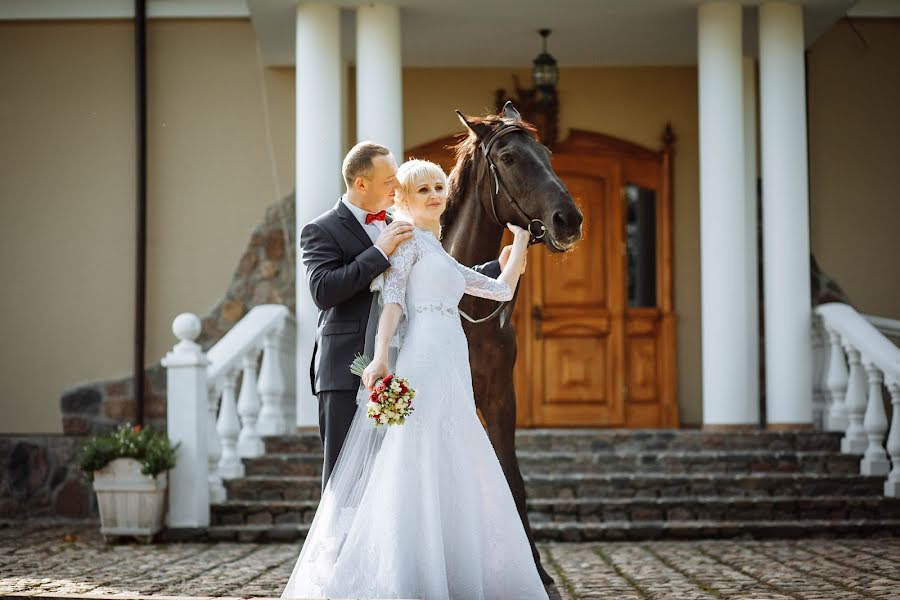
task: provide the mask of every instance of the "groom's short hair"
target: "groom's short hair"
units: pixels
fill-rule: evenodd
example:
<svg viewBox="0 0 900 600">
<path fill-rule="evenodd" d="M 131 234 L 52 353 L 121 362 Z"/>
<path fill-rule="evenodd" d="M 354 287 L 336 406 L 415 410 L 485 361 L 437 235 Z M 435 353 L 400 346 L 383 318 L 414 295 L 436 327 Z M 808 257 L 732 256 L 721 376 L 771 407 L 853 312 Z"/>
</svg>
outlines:
<svg viewBox="0 0 900 600">
<path fill-rule="evenodd" d="M 384 146 L 370 141 L 364 141 L 358 143 L 348 152 L 343 161 L 342 166 L 342 173 L 348 189 L 352 188 L 354 182 L 356 178 L 361 176 L 365 177 L 369 175 L 373 166 L 373 159 L 377 156 L 390 155 L 390 150 Z"/>
</svg>

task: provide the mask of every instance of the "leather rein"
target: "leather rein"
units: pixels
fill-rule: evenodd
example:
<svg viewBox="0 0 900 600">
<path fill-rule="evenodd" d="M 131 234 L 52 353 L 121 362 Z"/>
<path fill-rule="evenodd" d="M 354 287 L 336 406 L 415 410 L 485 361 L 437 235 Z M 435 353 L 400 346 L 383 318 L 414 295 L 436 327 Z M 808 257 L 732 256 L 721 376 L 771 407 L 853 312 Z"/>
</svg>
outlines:
<svg viewBox="0 0 900 600">
<path fill-rule="evenodd" d="M 490 204 L 494 222 L 502 228 L 506 227 L 497 216 L 496 201 L 502 188 L 506 193 L 511 205 L 528 223 L 528 230 L 531 235 L 528 246 L 535 244 L 546 235 L 547 227 L 540 219 L 532 219 L 523 211 L 514 198 L 502 184 L 494 163 L 490 155 L 491 150 L 498 139 L 510 133 L 518 131 L 528 131 L 523 127 L 513 124 L 508 124 L 495 131 L 487 142 L 483 141 L 479 143 L 483 156 L 487 163 L 494 183 L 490 188 Z M 459 313 L 470 323 L 479 324 L 490 320 L 498 316 L 507 303 L 506 301 L 500 301 L 496 309 L 487 316 L 480 319 L 474 319 L 460 309 Z M 540 235 L 535 234 L 531 228 L 536 225 L 539 229 Z"/>
</svg>

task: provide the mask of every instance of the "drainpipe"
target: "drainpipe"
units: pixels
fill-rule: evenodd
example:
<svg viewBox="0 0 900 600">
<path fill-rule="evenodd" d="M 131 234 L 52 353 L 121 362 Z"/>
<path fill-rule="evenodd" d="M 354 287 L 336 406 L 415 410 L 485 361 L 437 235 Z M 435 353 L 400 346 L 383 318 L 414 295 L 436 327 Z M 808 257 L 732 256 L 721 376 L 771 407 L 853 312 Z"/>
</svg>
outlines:
<svg viewBox="0 0 900 600">
<path fill-rule="evenodd" d="M 146 294 L 146 184 L 147 167 L 146 144 L 146 13 L 145 0 L 134 0 L 135 84 L 135 95 L 136 109 L 135 113 L 136 173 L 136 241 L 134 343 L 133 386 L 135 401 L 135 423 L 143 426 L 144 406 L 144 369 Z"/>
</svg>

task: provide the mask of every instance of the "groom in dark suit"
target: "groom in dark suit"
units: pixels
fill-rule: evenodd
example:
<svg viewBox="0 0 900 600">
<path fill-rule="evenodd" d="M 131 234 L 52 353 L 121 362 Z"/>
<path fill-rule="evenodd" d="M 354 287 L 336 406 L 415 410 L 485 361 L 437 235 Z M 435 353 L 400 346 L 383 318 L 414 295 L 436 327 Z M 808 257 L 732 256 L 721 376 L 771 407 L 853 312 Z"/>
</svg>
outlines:
<svg viewBox="0 0 900 600">
<path fill-rule="evenodd" d="M 323 490 L 338 458 L 356 409 L 355 398 L 360 379 L 350 373 L 349 367 L 356 354 L 364 352 L 365 336 L 372 298 L 369 286 L 374 278 L 389 268 L 389 258 L 400 244 L 412 237 L 413 226 L 406 222 L 391 222 L 384 211 L 392 205 L 397 184 L 395 159 L 386 147 L 370 142 L 361 142 L 352 148 L 343 161 L 342 172 L 348 190 L 333 208 L 303 227 L 300 237 L 301 259 L 306 268 L 309 287 L 314 301 L 320 310 L 310 373 L 313 394 L 318 397 L 320 432 L 324 448 Z M 475 268 L 489 276 L 498 277 L 509 251 L 505 247 L 500 259 Z"/>
</svg>

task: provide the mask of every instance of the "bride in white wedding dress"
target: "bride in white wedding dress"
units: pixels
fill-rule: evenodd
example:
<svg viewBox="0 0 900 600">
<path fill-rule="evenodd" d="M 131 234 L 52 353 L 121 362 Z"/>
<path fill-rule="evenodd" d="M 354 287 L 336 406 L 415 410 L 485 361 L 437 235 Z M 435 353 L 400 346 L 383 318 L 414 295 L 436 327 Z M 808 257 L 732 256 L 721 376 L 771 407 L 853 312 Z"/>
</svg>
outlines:
<svg viewBox="0 0 900 600">
<path fill-rule="evenodd" d="M 496 281 L 459 264 L 439 244 L 439 218 L 446 205 L 447 177 L 438 165 L 414 159 L 401 166 L 397 174 L 399 185 L 395 206 L 400 215 L 417 226 L 413 238 L 399 247 L 390 258 L 391 268 L 374 285 L 381 288 L 383 309 L 377 323 L 373 360 L 362 376 L 367 389 L 390 371 L 408 379 L 416 392 L 414 411 L 404 425 L 375 428 L 366 415 L 365 389 L 339 459 L 326 487 L 308 535 L 282 598 L 418 598 L 426 600 L 511 600 L 548 599 L 506 479 L 475 409 L 467 344 L 457 307 L 463 293 L 498 300 L 511 300 L 524 264 L 529 233 L 511 225 L 516 238 L 506 266 Z M 388 350 L 399 347 L 395 366 Z"/>
</svg>

